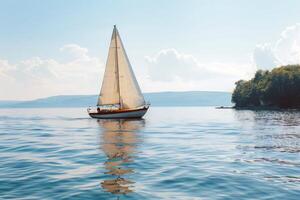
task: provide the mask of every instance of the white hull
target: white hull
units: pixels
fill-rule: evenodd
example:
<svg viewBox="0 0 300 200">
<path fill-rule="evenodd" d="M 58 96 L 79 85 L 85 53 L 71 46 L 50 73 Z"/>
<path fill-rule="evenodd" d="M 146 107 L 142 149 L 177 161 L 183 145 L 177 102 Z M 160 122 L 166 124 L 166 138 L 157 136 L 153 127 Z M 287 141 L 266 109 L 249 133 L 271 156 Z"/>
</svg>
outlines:
<svg viewBox="0 0 300 200">
<path fill-rule="evenodd" d="M 114 112 L 108 113 L 89 113 L 89 114 L 92 118 L 105 119 L 111 119 L 134 118 L 142 118 L 145 114 L 147 111 L 147 109 L 142 109 L 138 110 L 125 112 L 120 112 L 112 113 Z"/>
</svg>

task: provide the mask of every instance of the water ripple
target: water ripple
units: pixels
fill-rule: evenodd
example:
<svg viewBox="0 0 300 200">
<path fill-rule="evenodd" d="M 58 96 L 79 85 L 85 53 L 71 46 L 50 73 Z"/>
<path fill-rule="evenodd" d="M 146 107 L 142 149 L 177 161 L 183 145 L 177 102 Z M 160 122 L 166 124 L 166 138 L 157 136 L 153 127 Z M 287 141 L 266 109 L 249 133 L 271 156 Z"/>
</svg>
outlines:
<svg viewBox="0 0 300 200">
<path fill-rule="evenodd" d="M 137 199 L 295 199 L 299 199 L 300 193 L 300 113 L 295 111 L 241 111 L 216 109 L 207 107 L 191 108 L 154 108 L 150 109 L 144 120 L 96 120 L 88 118 L 84 108 L 69 109 L 19 109 L 1 110 L 0 117 L 0 199 Z"/>
</svg>

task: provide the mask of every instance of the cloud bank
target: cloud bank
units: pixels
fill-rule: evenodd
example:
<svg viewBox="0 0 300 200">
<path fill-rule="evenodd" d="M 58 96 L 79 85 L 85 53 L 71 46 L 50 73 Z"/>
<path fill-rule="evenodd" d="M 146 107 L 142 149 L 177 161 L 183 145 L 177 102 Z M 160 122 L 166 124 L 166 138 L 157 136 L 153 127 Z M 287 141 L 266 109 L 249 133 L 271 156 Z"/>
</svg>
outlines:
<svg viewBox="0 0 300 200">
<path fill-rule="evenodd" d="M 291 64 L 300 64 L 300 23 L 283 30 L 278 40 L 273 43 L 257 44 L 248 62 L 244 63 L 239 63 L 235 61 L 229 62 L 203 62 L 193 55 L 187 54 L 174 48 L 162 49 L 152 55 L 145 56 L 144 61 L 135 65 L 143 67 L 138 70 L 134 70 L 143 92 L 166 91 L 211 90 L 216 91 L 232 91 L 234 84 L 237 80 L 251 78 L 257 69 L 271 69 L 277 66 Z M 31 99 L 55 95 L 72 94 L 97 94 L 100 89 L 105 64 L 101 59 L 89 55 L 88 49 L 75 44 L 66 44 L 59 49 L 60 52 L 67 61 L 62 62 L 55 59 L 47 59 L 39 57 L 34 57 L 14 63 L 4 59 L 0 59 L 0 99 Z"/>
<path fill-rule="evenodd" d="M 75 44 L 69 44 L 64 46 L 60 49 L 62 53 L 71 55 L 71 59 L 66 62 L 59 62 L 53 59 L 43 59 L 39 57 L 33 57 L 26 60 L 23 60 L 15 64 L 11 64 L 6 60 L 0 59 L 0 99 L 29 99 L 49 96 L 53 95 L 72 94 L 88 94 L 86 93 L 94 94 L 100 86 L 100 80 L 99 75 L 104 69 L 102 61 L 98 58 L 92 57 L 88 55 L 88 50 Z"/>
<path fill-rule="evenodd" d="M 0 99 L 31 99 L 55 95 L 76 94 L 98 94 L 104 71 L 104 62 L 98 58 L 90 56 L 87 49 L 75 44 L 67 44 L 59 49 L 62 54 L 69 59 L 65 62 L 60 62 L 54 59 L 45 59 L 38 57 L 34 57 L 12 64 L 6 60 L 0 59 L 0 91 L 1 89 Z M 195 56 L 182 53 L 175 49 L 162 49 L 153 56 L 146 56 L 144 62 L 140 65 L 146 68 L 146 73 L 136 74 L 139 82 L 143 91 L 150 92 L 156 91 L 201 90 L 228 91 L 232 89 L 235 81 L 241 78 L 248 78 L 253 74 L 255 70 L 252 65 L 237 63 L 201 63 Z"/>
<path fill-rule="evenodd" d="M 218 62 L 204 63 L 200 61 L 192 55 L 186 54 L 174 49 L 165 49 L 161 50 L 153 56 L 145 56 L 148 73 L 148 80 L 144 84 L 148 91 L 180 90 L 203 90 L 226 91 L 231 91 L 235 81 L 241 78 L 248 78 L 255 72 L 255 68 L 252 64 L 234 63 L 224 63 Z"/>
</svg>

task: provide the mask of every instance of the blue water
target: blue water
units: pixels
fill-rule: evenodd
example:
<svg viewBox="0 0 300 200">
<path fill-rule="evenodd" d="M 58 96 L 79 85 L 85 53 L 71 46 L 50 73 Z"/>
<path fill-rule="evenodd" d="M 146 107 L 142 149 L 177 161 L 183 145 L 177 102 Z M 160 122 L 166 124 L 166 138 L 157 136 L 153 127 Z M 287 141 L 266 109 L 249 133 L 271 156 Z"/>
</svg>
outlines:
<svg viewBox="0 0 300 200">
<path fill-rule="evenodd" d="M 87 115 L 84 108 L 60 109 L 0 109 L 0 199 L 152 199 L 293 199 L 300 199 L 300 112 L 290 111 L 238 111 L 227 109 L 221 110 L 210 107 L 187 107 L 177 108 L 151 107 L 144 120 L 100 120 L 90 119 Z"/>
</svg>

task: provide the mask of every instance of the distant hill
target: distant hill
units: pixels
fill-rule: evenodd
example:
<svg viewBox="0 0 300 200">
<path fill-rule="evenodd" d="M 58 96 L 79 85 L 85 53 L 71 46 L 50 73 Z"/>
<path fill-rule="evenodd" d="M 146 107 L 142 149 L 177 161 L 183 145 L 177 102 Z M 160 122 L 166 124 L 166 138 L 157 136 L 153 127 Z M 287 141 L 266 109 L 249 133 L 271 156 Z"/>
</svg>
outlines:
<svg viewBox="0 0 300 200">
<path fill-rule="evenodd" d="M 21 101 L 1 101 L 0 99 L 0 108 L 3 107 L 7 107 L 23 102 Z"/>
<path fill-rule="evenodd" d="M 220 92 L 198 91 L 191 91 L 187 92 L 165 92 L 149 93 L 145 93 L 145 99 L 150 102 L 152 106 L 231 106 L 231 93 L 227 92 Z M 94 106 L 97 101 L 98 95 L 62 95 L 60 96 L 55 96 L 28 101 L 0 101 L 0 108 L 37 108 L 62 107 L 83 107 Z"/>
</svg>

